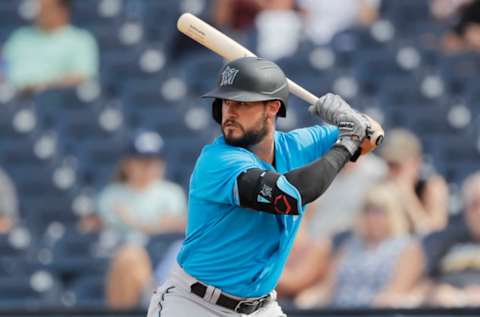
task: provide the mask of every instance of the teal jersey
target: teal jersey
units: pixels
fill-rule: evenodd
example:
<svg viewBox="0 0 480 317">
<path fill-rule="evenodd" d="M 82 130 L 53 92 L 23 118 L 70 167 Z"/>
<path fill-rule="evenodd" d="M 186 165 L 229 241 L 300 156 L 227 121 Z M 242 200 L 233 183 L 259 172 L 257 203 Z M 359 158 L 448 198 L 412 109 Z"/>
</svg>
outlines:
<svg viewBox="0 0 480 317">
<path fill-rule="evenodd" d="M 185 271 L 204 283 L 216 287 L 229 294 L 241 297 L 254 297 L 266 295 L 275 288 L 291 249 L 302 218 L 304 209 L 299 192 L 283 175 L 276 184 L 284 191 L 295 197 L 299 203 L 299 215 L 280 215 L 240 207 L 236 178 L 242 173 L 253 168 L 274 171 L 282 174 L 305 165 L 319 158 L 329 150 L 338 137 L 338 129 L 333 126 L 325 125 L 299 129 L 289 132 L 275 132 L 275 166 L 263 161 L 252 152 L 246 149 L 227 145 L 223 137 L 219 137 L 212 143 L 204 147 L 197 161 L 190 181 L 189 200 L 189 213 L 185 240 L 177 258 L 180 265 Z"/>
</svg>

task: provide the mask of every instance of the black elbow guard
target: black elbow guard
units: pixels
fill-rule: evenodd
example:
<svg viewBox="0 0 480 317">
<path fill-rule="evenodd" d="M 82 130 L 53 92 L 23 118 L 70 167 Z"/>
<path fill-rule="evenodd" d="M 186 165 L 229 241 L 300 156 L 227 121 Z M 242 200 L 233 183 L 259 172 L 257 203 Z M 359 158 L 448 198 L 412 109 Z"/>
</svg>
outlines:
<svg viewBox="0 0 480 317">
<path fill-rule="evenodd" d="M 251 169 L 237 176 L 237 182 L 240 206 L 274 214 L 281 214 L 296 215 L 300 214 L 299 205 L 300 196 L 295 188 L 280 174 L 271 171 L 267 171 L 259 169 Z"/>
</svg>

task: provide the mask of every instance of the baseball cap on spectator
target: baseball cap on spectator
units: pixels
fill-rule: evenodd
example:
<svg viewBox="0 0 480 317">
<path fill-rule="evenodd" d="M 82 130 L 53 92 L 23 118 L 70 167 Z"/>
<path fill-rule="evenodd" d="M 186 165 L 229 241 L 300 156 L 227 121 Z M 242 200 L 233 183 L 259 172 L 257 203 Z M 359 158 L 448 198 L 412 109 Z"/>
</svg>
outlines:
<svg viewBox="0 0 480 317">
<path fill-rule="evenodd" d="M 405 161 L 413 158 L 417 159 L 421 157 L 422 152 L 422 148 L 420 143 L 417 137 L 411 132 L 407 130 L 403 129 L 393 129 L 387 134 L 382 146 L 380 150 L 380 155 L 384 158 L 386 162 L 391 163 L 395 163 L 400 164 Z"/>
<path fill-rule="evenodd" d="M 128 146 L 125 154 L 130 157 L 149 158 L 162 158 L 164 153 L 163 154 L 164 143 L 163 138 L 157 133 L 153 131 L 143 131 L 136 134 Z"/>
</svg>

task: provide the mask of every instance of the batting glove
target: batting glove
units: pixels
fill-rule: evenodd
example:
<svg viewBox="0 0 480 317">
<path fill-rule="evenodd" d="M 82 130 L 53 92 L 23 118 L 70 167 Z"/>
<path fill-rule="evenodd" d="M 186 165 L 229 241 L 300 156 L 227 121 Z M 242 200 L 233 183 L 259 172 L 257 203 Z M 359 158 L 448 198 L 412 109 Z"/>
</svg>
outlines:
<svg viewBox="0 0 480 317">
<path fill-rule="evenodd" d="M 326 123 L 338 126 L 339 120 L 340 117 L 348 113 L 353 113 L 354 111 L 347 102 L 343 100 L 340 96 L 330 93 L 328 93 L 321 97 L 312 105 L 308 109 L 311 114 L 319 116 Z"/>
<path fill-rule="evenodd" d="M 370 127 L 369 120 L 362 114 L 354 111 L 339 115 L 337 118 L 337 125 L 340 131 L 337 143 L 337 145 L 342 146 L 351 154 L 351 160 L 355 162 L 360 154 L 360 145 L 367 135 L 367 132 Z"/>
</svg>

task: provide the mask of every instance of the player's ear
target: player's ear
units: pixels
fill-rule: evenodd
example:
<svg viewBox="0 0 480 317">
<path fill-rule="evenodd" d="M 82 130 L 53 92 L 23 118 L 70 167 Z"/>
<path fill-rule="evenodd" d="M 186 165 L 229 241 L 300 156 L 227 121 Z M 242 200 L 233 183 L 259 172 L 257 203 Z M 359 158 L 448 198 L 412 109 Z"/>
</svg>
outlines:
<svg viewBox="0 0 480 317">
<path fill-rule="evenodd" d="M 278 100 L 271 100 L 273 101 L 268 101 L 266 107 L 268 116 L 272 118 L 275 118 L 281 107 L 281 102 Z"/>
</svg>

